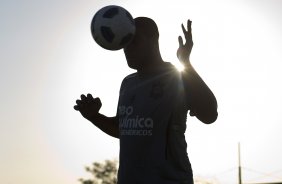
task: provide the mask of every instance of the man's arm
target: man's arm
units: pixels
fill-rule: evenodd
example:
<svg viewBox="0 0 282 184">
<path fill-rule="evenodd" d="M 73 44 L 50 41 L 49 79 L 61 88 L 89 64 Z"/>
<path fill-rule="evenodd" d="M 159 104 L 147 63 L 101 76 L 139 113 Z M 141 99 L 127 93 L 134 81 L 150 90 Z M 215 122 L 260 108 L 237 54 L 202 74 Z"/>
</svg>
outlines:
<svg viewBox="0 0 282 184">
<path fill-rule="evenodd" d="M 215 96 L 193 67 L 190 63 L 191 62 L 187 62 L 185 65 L 185 69 L 182 73 L 185 90 L 188 96 L 190 105 L 190 114 L 191 116 L 195 116 L 201 121 L 204 123 L 208 124 L 212 123 L 216 120 L 218 115 L 217 110 L 217 102 Z"/>
<path fill-rule="evenodd" d="M 90 121 L 101 130 L 107 134 L 113 137 L 118 138 L 119 138 L 119 123 L 117 117 L 106 117 L 106 116 L 99 113 L 95 118 L 88 120 Z"/>
<path fill-rule="evenodd" d="M 100 129 L 107 134 L 116 138 L 119 138 L 119 125 L 117 117 L 106 117 L 106 116 L 99 113 L 100 107 L 101 109 L 102 104 L 99 98 L 93 98 L 91 94 L 89 94 L 86 96 L 82 94 L 80 99 L 76 100 L 77 105 L 74 106 L 74 109 L 80 112 L 84 118 L 85 118 L 91 122 Z"/>
<path fill-rule="evenodd" d="M 185 69 L 182 74 L 185 89 L 187 96 L 189 100 L 190 110 L 190 115 L 195 116 L 204 123 L 208 124 L 212 123 L 216 120 L 218 115 L 217 110 L 217 102 L 215 96 L 206 84 L 199 75 L 191 64 L 190 60 L 190 56 L 192 49 L 193 45 L 191 25 L 192 21 L 188 20 L 187 25 L 187 32 L 182 23 L 182 29 L 187 43 L 183 44 L 182 36 L 179 36 L 179 48 L 177 51 L 177 55 L 181 63 L 184 65 Z"/>
</svg>

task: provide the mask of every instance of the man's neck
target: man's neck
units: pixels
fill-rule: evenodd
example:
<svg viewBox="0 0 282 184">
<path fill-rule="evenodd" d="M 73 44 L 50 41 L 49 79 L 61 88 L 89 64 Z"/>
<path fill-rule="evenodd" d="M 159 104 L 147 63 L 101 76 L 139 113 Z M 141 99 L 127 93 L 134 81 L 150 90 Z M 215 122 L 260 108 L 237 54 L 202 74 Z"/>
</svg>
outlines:
<svg viewBox="0 0 282 184">
<path fill-rule="evenodd" d="M 137 70 L 137 73 L 141 75 L 149 74 L 158 72 L 158 71 L 162 70 L 163 66 L 166 63 L 161 59 L 157 61 L 155 60 L 149 64 L 145 66 L 144 66 L 140 69 Z"/>
</svg>

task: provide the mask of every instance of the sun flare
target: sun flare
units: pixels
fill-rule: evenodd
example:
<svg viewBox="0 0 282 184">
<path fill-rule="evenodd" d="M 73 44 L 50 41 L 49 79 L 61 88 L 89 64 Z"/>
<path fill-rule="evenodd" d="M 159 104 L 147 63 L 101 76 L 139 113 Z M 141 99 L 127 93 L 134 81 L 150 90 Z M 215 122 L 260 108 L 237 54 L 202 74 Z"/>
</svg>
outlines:
<svg viewBox="0 0 282 184">
<path fill-rule="evenodd" d="M 174 63 L 174 65 L 179 72 L 182 72 L 183 71 L 185 67 L 183 66 L 184 65 L 179 62 L 175 62 L 177 63 Z"/>
</svg>

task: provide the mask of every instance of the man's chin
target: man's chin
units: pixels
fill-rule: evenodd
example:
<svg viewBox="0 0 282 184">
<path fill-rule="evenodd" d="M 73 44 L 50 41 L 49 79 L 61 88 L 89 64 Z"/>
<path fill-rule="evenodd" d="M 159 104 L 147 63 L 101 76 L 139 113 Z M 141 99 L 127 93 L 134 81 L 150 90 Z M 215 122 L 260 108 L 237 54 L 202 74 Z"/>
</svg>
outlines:
<svg viewBox="0 0 282 184">
<path fill-rule="evenodd" d="M 136 70 L 139 69 L 135 66 L 129 65 L 128 64 L 129 68 Z"/>
<path fill-rule="evenodd" d="M 127 63 L 129 68 L 136 70 L 138 69 L 138 66 L 133 63 L 128 63 L 130 62 Z"/>
</svg>

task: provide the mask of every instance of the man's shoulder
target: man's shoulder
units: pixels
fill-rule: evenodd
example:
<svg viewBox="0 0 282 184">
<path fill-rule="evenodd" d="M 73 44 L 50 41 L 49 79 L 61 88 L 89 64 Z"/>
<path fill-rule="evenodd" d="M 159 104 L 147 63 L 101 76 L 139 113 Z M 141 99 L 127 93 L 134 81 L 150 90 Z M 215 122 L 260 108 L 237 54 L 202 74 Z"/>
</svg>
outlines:
<svg viewBox="0 0 282 184">
<path fill-rule="evenodd" d="M 126 76 L 123 80 L 121 84 L 121 88 L 125 88 L 123 87 L 130 85 L 128 84 L 134 83 L 135 79 L 136 81 L 137 76 L 137 72 L 130 74 Z"/>
<path fill-rule="evenodd" d="M 137 72 L 130 74 L 126 76 L 123 80 L 125 81 L 126 80 L 131 80 L 136 78 L 137 76 Z"/>
</svg>

